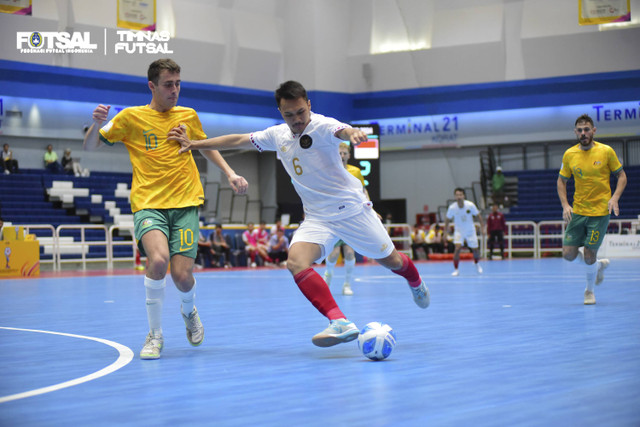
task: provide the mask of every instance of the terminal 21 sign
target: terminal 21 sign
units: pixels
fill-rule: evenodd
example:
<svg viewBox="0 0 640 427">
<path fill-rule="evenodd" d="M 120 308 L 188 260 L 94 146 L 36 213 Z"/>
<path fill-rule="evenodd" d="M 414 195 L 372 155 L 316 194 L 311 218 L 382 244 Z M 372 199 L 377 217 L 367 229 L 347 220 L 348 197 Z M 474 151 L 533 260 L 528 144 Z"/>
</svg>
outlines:
<svg viewBox="0 0 640 427">
<path fill-rule="evenodd" d="M 574 139 L 573 129 L 576 118 L 583 114 L 587 114 L 593 118 L 598 137 L 623 136 L 640 136 L 640 101 L 575 105 L 475 112 L 454 114 L 392 118 L 384 118 L 354 122 L 362 124 L 378 124 L 380 132 L 380 137 L 384 137 L 385 143 L 383 150 L 431 148 L 435 147 L 485 145 Z"/>
</svg>

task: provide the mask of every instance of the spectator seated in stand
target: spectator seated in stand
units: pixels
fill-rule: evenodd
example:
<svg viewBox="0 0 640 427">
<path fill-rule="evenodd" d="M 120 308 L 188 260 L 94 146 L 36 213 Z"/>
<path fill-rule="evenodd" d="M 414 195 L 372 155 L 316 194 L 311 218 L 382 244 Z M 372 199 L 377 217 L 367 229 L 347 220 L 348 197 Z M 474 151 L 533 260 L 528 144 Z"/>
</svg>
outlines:
<svg viewBox="0 0 640 427">
<path fill-rule="evenodd" d="M 445 243 L 443 239 L 443 231 L 439 224 L 434 224 L 430 229 L 426 239 L 426 241 L 429 246 L 431 253 L 444 253 L 445 247 Z"/>
<path fill-rule="evenodd" d="M 247 229 L 242 234 L 242 239 L 245 245 L 245 250 L 250 260 L 249 267 L 257 267 L 258 246 L 257 235 L 254 231 L 255 231 L 253 223 L 247 223 Z"/>
<path fill-rule="evenodd" d="M 211 247 L 211 243 L 200 231 L 199 233 L 198 248 L 196 260 L 196 265 L 201 268 L 209 268 L 213 267 L 212 254 Z"/>
<path fill-rule="evenodd" d="M 425 258 L 429 260 L 429 247 L 426 241 L 426 235 L 424 230 L 419 224 L 415 224 L 411 233 L 411 237 L 412 243 L 411 242 L 412 256 L 412 260 L 418 260 L 418 249 L 422 248 L 425 254 Z"/>
<path fill-rule="evenodd" d="M 231 248 L 222 232 L 222 225 L 218 224 L 217 223 L 215 231 L 210 235 L 210 250 L 213 257 L 216 261 L 216 266 L 219 267 L 229 268 L 233 266 L 231 263 Z"/>
<path fill-rule="evenodd" d="M 62 169 L 60 164 L 58 161 L 58 155 L 53 149 L 51 144 L 49 144 L 43 156 L 44 166 L 47 171 L 51 173 L 60 173 Z"/>
<path fill-rule="evenodd" d="M 288 256 L 289 239 L 285 236 L 285 232 L 284 228 L 280 227 L 276 229 L 276 233 L 271 235 L 269 241 L 268 246 L 269 256 L 273 262 L 281 266 L 286 266 L 286 263 Z"/>
<path fill-rule="evenodd" d="M 18 173 L 18 161 L 14 157 L 12 152 L 9 148 L 9 144 L 4 144 L 3 149 L 0 153 L 0 157 L 3 169 L 5 174 Z"/>
<path fill-rule="evenodd" d="M 77 158 L 75 159 L 71 157 L 71 149 L 67 148 L 61 161 L 62 166 L 66 174 L 72 174 L 76 177 L 87 177 L 91 174 L 88 169 L 82 167 Z"/>
</svg>

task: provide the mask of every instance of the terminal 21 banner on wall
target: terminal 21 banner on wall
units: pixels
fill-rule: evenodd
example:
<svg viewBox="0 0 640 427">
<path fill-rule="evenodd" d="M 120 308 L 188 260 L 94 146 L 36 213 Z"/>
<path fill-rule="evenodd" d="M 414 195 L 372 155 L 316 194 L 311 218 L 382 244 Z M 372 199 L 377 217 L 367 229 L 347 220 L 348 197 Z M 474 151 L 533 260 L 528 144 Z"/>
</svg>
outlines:
<svg viewBox="0 0 640 427">
<path fill-rule="evenodd" d="M 475 112 L 466 113 L 396 118 L 385 118 L 355 122 L 363 124 L 379 124 L 380 136 L 386 142 L 380 151 L 404 149 L 412 149 L 535 142 L 540 141 L 560 141 L 574 138 L 573 129 L 576 118 L 583 114 L 588 114 L 594 121 L 598 137 L 629 136 L 640 136 L 640 100 L 624 102 L 559 106 Z"/>
</svg>

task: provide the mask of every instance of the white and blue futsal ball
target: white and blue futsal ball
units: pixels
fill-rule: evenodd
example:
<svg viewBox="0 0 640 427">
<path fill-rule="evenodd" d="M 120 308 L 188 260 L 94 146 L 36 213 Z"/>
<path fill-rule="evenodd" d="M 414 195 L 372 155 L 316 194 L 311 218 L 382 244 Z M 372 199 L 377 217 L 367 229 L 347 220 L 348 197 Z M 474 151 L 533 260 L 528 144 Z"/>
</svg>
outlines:
<svg viewBox="0 0 640 427">
<path fill-rule="evenodd" d="M 366 357 L 372 360 L 381 360 L 385 359 L 389 356 L 396 345 L 396 334 L 389 325 L 378 322 L 370 322 L 361 330 L 358 339 L 358 347 Z"/>
</svg>

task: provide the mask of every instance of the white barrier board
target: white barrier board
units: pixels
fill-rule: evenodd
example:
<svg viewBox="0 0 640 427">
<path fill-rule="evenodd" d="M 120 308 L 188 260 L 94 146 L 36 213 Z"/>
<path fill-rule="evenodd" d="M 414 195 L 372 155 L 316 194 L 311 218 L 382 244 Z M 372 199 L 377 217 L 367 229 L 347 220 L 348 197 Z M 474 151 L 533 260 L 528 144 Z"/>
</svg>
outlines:
<svg viewBox="0 0 640 427">
<path fill-rule="evenodd" d="M 640 258 L 640 234 L 620 235 L 613 235 L 607 234 L 598 252 L 598 258 L 634 258 Z"/>
</svg>

